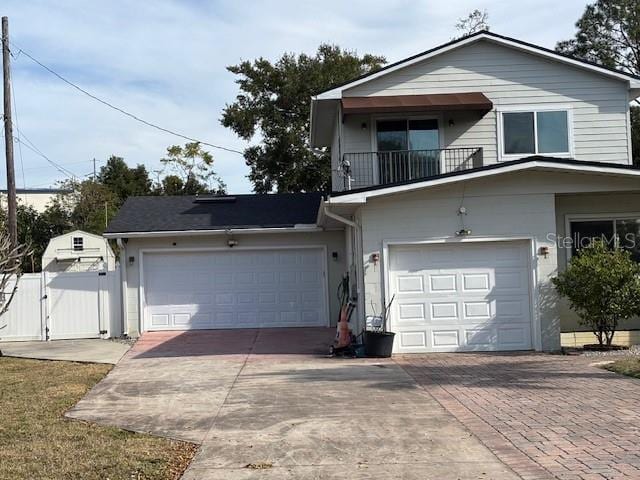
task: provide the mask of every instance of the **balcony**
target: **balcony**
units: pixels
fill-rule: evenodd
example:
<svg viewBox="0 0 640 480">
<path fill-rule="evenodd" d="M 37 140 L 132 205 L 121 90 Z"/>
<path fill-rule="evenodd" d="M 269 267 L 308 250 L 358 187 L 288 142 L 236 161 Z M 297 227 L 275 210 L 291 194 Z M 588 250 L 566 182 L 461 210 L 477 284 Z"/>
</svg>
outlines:
<svg viewBox="0 0 640 480">
<path fill-rule="evenodd" d="M 470 147 L 466 148 L 453 148 L 429 150 L 412 150 L 344 153 L 342 161 L 342 174 L 344 181 L 343 189 L 348 190 L 379 185 L 393 184 L 406 181 L 424 179 L 447 173 L 464 170 L 469 170 L 483 166 L 483 149 L 479 147 Z"/>
</svg>

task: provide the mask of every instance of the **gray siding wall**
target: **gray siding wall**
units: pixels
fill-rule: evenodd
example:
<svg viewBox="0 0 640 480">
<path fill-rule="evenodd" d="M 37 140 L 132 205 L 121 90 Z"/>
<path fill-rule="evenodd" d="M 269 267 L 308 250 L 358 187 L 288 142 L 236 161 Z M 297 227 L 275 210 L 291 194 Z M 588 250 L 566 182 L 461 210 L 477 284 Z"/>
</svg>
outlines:
<svg viewBox="0 0 640 480">
<path fill-rule="evenodd" d="M 380 264 L 374 265 L 370 259 L 372 253 L 383 253 L 384 242 L 392 241 L 456 240 L 455 231 L 460 229 L 460 219 L 456 213 L 462 201 L 469 212 L 465 218 L 465 226 L 471 229 L 474 237 L 504 237 L 525 236 L 533 239 L 536 253 L 543 246 L 550 247 L 547 257 L 537 254 L 532 260 L 536 271 L 537 303 L 543 350 L 557 350 L 560 345 L 560 328 L 566 331 L 575 325 L 575 317 L 559 300 L 550 281 L 565 261 L 565 256 L 556 245 L 556 234 L 565 231 L 559 223 L 567 211 L 574 213 L 602 211 L 631 211 L 640 209 L 640 193 L 621 195 L 613 192 L 640 191 L 637 179 L 617 179 L 606 176 L 545 172 L 519 172 L 466 182 L 465 188 L 461 183 L 414 192 L 369 199 L 366 204 L 358 209 L 357 220 L 362 226 L 363 247 L 361 255 L 365 294 L 362 303 L 367 314 L 381 311 L 385 272 Z M 593 192 L 590 198 L 583 200 L 579 192 Z M 565 194 L 557 200 L 558 194 Z M 610 196 L 611 200 L 601 201 Z"/>
<path fill-rule="evenodd" d="M 551 254 L 547 258 L 541 257 L 531 258 L 537 273 L 536 291 L 544 293 L 544 299 L 537 302 L 538 315 L 541 325 L 542 350 L 557 350 L 560 346 L 560 322 L 554 302 L 547 299 L 554 297 L 550 279 L 556 271 L 555 245 L 547 240 L 547 233 L 555 231 L 554 195 L 547 193 L 518 194 L 500 190 L 500 181 L 495 181 L 490 185 L 485 182 L 467 184 L 464 203 L 469 212 L 465 220 L 466 227 L 472 230 L 474 236 L 495 238 L 521 236 L 532 237 L 536 250 L 542 246 L 549 246 Z M 377 252 L 384 255 L 383 246 L 386 241 L 420 241 L 442 239 L 456 240 L 454 232 L 460 229 L 460 219 L 456 213 L 462 199 L 462 187 L 460 185 L 371 200 L 360 210 L 363 233 L 363 255 L 365 278 L 364 282 L 365 290 L 364 306 L 369 314 L 381 311 L 381 298 L 384 286 L 383 268 L 370 262 L 371 253 Z M 488 191 L 496 191 L 488 196 Z"/>
<path fill-rule="evenodd" d="M 338 118 L 336 116 L 333 126 L 331 149 L 330 151 L 331 155 L 331 183 L 334 191 L 336 186 L 340 185 L 340 190 L 343 190 L 342 185 L 343 181 L 341 176 L 339 174 L 340 170 L 341 148 L 340 141 L 341 143 L 340 130 L 341 126 Z"/>
<path fill-rule="evenodd" d="M 346 91 L 344 96 L 367 96 L 465 92 L 480 91 L 493 101 L 495 108 L 532 105 L 541 106 L 554 104 L 569 105 L 572 111 L 575 157 L 582 160 L 630 163 L 628 120 L 628 96 L 625 82 L 612 79 L 577 68 L 544 59 L 487 41 L 479 42 L 389 74 Z M 457 147 L 476 146 L 484 148 L 485 163 L 495 163 L 497 159 L 497 115 L 494 110 L 481 118 L 477 112 L 444 112 L 440 118 L 444 132 L 444 147 Z M 371 142 L 371 129 L 376 119 L 369 116 L 355 116 L 346 118 L 343 128 L 343 152 L 369 151 L 375 149 Z M 362 128 L 362 122 L 367 122 L 368 130 Z M 453 127 L 449 127 L 449 120 L 453 120 Z"/>
</svg>

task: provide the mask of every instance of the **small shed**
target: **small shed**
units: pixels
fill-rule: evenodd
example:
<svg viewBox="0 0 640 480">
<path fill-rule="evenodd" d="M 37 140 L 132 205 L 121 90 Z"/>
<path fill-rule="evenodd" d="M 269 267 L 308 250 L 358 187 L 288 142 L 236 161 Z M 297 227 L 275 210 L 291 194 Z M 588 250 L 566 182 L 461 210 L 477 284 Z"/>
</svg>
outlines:
<svg viewBox="0 0 640 480">
<path fill-rule="evenodd" d="M 78 230 L 51 238 L 42 258 L 42 270 L 49 272 L 75 272 L 98 271 L 109 271 L 115 269 L 115 255 L 107 240 L 101 236 Z"/>
</svg>

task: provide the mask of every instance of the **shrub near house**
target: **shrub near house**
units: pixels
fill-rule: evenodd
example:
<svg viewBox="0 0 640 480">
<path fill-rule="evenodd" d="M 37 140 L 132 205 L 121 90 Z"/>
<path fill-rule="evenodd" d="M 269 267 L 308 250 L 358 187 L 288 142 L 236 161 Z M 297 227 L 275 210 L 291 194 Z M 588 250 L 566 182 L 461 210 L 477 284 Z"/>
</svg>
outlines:
<svg viewBox="0 0 640 480">
<path fill-rule="evenodd" d="M 619 322 L 640 314 L 640 264 L 632 260 L 630 252 L 619 249 L 610 250 L 602 241 L 597 241 L 580 250 L 579 254 L 572 258 L 567 269 L 552 280 L 560 295 L 568 299 L 572 308 L 579 315 L 581 324 L 590 327 L 601 345 L 611 346 L 613 338 Z"/>
</svg>

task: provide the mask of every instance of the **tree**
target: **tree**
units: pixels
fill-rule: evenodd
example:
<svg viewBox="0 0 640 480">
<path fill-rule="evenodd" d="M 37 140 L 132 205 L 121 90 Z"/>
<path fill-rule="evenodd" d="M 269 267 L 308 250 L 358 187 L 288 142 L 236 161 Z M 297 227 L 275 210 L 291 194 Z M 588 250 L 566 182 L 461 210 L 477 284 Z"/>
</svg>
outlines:
<svg viewBox="0 0 640 480">
<path fill-rule="evenodd" d="M 459 38 L 473 34 L 483 30 L 489 30 L 490 26 L 488 22 L 489 18 L 488 12 L 485 10 L 482 11 L 475 9 L 465 17 L 459 18 L 455 26 L 456 29 L 459 33 L 458 37 L 454 38 Z"/>
<path fill-rule="evenodd" d="M 147 195 L 151 193 L 152 182 L 144 165 L 138 165 L 134 168 L 131 168 L 127 165 L 122 157 L 112 155 L 107 161 L 106 165 L 101 168 L 96 181 L 107 187 L 117 196 L 121 205 L 130 196 Z"/>
<path fill-rule="evenodd" d="M 160 188 L 162 194 L 169 195 L 192 195 L 204 193 L 225 194 L 226 186 L 213 169 L 214 160 L 210 153 L 202 149 L 199 142 L 187 143 L 182 147 L 177 145 L 171 146 L 167 149 L 167 156 L 161 159 L 161 164 L 171 173 L 162 180 Z"/>
<path fill-rule="evenodd" d="M 69 192 L 58 196 L 52 204 L 51 213 L 55 212 L 62 217 L 67 216 L 71 229 L 78 229 L 99 235 L 103 233 L 109 220 L 113 218 L 117 212 L 120 204 L 119 198 L 107 186 L 92 180 L 79 181 L 69 180 L 61 183 L 63 191 Z"/>
<path fill-rule="evenodd" d="M 17 291 L 19 280 L 22 274 L 22 268 L 23 262 L 30 254 L 29 246 L 22 244 L 12 245 L 9 233 L 3 225 L 3 230 L 0 234 L 0 319 L 4 313 L 6 313 Z M 6 324 L 1 324 L 0 329 L 4 328 Z"/>
<path fill-rule="evenodd" d="M 601 346 L 610 346 L 619 322 L 640 314 L 640 264 L 632 260 L 630 252 L 620 249 L 609 249 L 603 241 L 596 241 L 579 251 L 578 255 L 572 257 L 567 269 L 552 280 L 559 294 L 569 300 L 571 308 L 580 316 L 580 323 L 591 328 Z"/>
<path fill-rule="evenodd" d="M 23 265 L 23 271 L 26 273 L 32 273 L 41 271 L 41 262 L 42 256 L 52 236 L 59 235 L 62 231 L 53 231 L 52 226 L 48 224 L 46 217 L 39 214 L 32 206 L 19 205 L 17 211 L 18 235 L 19 244 L 30 245 L 29 257 L 24 260 Z"/>
<path fill-rule="evenodd" d="M 309 141 L 310 96 L 362 75 L 378 69 L 387 61 L 383 57 L 366 54 L 362 56 L 334 45 L 322 44 L 314 55 L 286 53 L 274 63 L 262 58 L 227 67 L 229 71 L 238 76 L 237 82 L 240 92 L 233 103 L 224 108 L 221 124 L 235 132 L 240 138 L 249 141 L 258 135 L 260 143 L 246 149 L 244 153 L 245 161 L 251 170 L 249 176 L 256 193 L 314 191 L 328 189 L 331 180 L 329 152 L 312 152 Z"/>
<path fill-rule="evenodd" d="M 640 3 L 636 0 L 598 0 L 594 3 L 587 6 L 582 16 L 576 23 L 578 31 L 573 39 L 557 42 L 556 51 L 600 64 L 606 67 L 615 68 L 634 75 L 640 75 Z M 637 108 L 631 108 L 633 154 L 634 164 L 640 165 L 640 114 Z M 639 101 L 635 99 L 636 103 L 640 105 Z"/>
<path fill-rule="evenodd" d="M 639 75 L 640 71 L 640 4 L 635 0 L 598 0 L 594 3 L 587 6 L 581 18 L 577 21 L 576 26 L 578 30 L 574 38 L 569 40 L 558 42 L 556 46 L 557 51 L 600 64 L 610 68 L 616 68 L 631 74 Z"/>
</svg>

